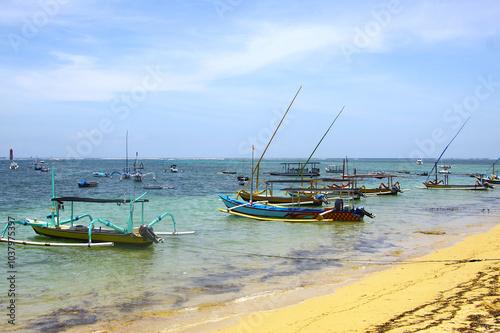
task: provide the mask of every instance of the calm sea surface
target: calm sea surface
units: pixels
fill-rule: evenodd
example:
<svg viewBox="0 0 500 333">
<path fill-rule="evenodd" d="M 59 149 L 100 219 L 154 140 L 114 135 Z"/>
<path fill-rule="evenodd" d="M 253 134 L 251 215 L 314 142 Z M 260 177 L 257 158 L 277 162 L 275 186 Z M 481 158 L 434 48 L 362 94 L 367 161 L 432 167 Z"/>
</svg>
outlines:
<svg viewBox="0 0 500 333">
<path fill-rule="evenodd" d="M 55 168 L 56 196 L 83 196 L 103 198 L 119 198 L 142 195 L 145 191 L 143 184 L 169 185 L 174 189 L 149 190 L 145 198 L 151 201 L 145 205 L 145 220 L 149 222 L 164 212 L 174 213 L 179 231 L 196 231 L 195 235 L 165 237 L 165 242 L 141 249 L 116 247 L 104 248 L 64 248 L 15 245 L 15 298 L 8 296 L 10 286 L 6 243 L 0 244 L 2 274 L 0 286 L 1 312 L 0 331 L 23 331 L 58 332 L 69 328 L 78 329 L 90 324 L 117 321 L 154 311 L 170 312 L 174 319 L 187 311 L 200 314 L 197 320 L 210 320 L 202 310 L 208 306 L 212 309 L 282 291 L 348 281 L 357 274 L 416 256 L 472 233 L 488 230 L 499 221 L 500 189 L 484 191 L 435 191 L 416 188 L 427 178 L 415 174 L 430 170 L 433 162 L 429 160 L 422 165 L 404 159 L 349 159 L 349 170 L 356 168 L 357 173 L 411 171 L 396 178 L 406 192 L 399 195 L 367 197 L 355 202 L 377 216 L 362 223 L 343 222 L 299 224 L 279 222 L 260 222 L 221 213 L 216 208 L 225 208 L 216 193 L 223 193 L 235 197 L 236 191 L 243 188 L 235 177 L 239 175 L 250 175 L 251 164 L 249 160 L 224 159 L 144 160 L 145 172 L 153 172 L 141 182 L 120 179 L 119 174 L 109 178 L 96 178 L 91 175 L 95 171 L 109 172 L 122 170 L 125 160 L 86 160 L 46 161 L 44 165 Z M 18 170 L 9 170 L 10 161 L 0 160 L 0 216 L 2 230 L 8 217 L 45 219 L 50 212 L 51 173 L 33 170 L 33 160 L 19 160 Z M 91 213 L 92 217 L 106 219 L 121 226 L 125 225 L 129 206 L 112 204 L 76 204 L 75 214 Z M 452 165 L 452 174 L 485 173 L 494 161 L 487 159 L 451 159 L 444 162 Z M 32 228 L 17 225 L 15 238 L 20 240 L 49 241 L 46 237 L 36 235 Z M 261 173 L 280 170 L 280 160 L 262 160 Z M 449 176 L 452 183 L 473 184 L 476 180 L 468 176 Z M 172 231 L 172 223 L 166 218 L 154 226 L 155 231 Z M 8 304 L 15 299 L 15 326 L 8 324 Z M 99 180 L 97 188 L 79 188 L 76 184 L 82 180 Z M 174 163 L 185 172 L 176 173 L 162 172 Z M 322 171 L 329 164 L 342 164 L 338 160 L 319 160 Z M 367 187 L 378 186 L 383 180 L 363 182 Z M 237 171 L 237 175 L 218 174 L 222 170 Z M 263 174 L 262 179 L 277 179 Z M 136 217 L 140 218 L 139 208 Z"/>
</svg>

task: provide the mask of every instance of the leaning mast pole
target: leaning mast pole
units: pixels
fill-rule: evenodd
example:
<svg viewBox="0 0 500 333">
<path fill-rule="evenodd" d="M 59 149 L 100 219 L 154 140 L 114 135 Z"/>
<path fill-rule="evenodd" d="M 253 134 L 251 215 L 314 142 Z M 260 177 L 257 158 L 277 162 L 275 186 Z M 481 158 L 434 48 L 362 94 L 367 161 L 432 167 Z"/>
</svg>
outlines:
<svg viewBox="0 0 500 333">
<path fill-rule="evenodd" d="M 261 156 L 257 163 L 256 167 L 254 169 L 252 166 L 252 172 L 251 177 L 253 183 L 253 179 L 255 172 L 255 171 L 259 169 L 260 163 L 269 146 L 273 139 L 277 131 L 282 123 L 293 103 L 295 99 L 300 91 L 302 87 L 301 85 L 300 87 L 295 95 L 288 108 L 277 127 L 271 138 L 268 143 Z M 259 177 L 259 172 L 257 172 L 257 179 L 256 186 L 258 189 Z M 247 184 L 244 190 L 246 190 L 248 186 L 248 182 Z"/>
<path fill-rule="evenodd" d="M 345 107 L 344 105 L 333 121 L 323 136 L 320 140 L 315 148 L 307 160 L 302 167 L 301 171 L 298 176 L 294 179 L 296 180 L 300 177 L 299 176 L 303 174 L 303 171 L 306 166 L 309 162 L 312 157 L 319 146 L 328 133 L 331 128 L 338 118 L 344 109 Z M 293 187 L 293 185 L 289 187 Z"/>
<path fill-rule="evenodd" d="M 431 174 L 434 169 L 436 169 L 436 182 L 437 180 L 437 165 L 439 161 L 447 149 L 457 136 L 461 131 L 470 118 L 470 116 L 469 116 L 460 128 L 455 135 L 448 144 L 443 151 L 439 157 L 436 161 L 434 166 L 432 170 L 431 168 L 431 171 L 428 176 L 425 183 L 427 183 Z"/>
</svg>

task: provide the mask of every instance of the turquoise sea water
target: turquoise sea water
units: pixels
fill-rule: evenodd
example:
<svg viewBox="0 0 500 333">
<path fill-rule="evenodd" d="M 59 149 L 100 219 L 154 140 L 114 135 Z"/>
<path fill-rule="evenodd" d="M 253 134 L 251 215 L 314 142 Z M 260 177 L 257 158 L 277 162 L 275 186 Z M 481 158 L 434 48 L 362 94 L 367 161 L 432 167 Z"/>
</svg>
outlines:
<svg viewBox="0 0 500 333">
<path fill-rule="evenodd" d="M 180 326 L 176 319 L 191 311 L 191 320 L 198 322 L 217 319 L 216 309 L 235 302 L 241 302 L 273 293 L 347 281 L 360 274 L 424 253 L 469 234 L 487 230 L 499 222 L 500 189 L 484 191 L 434 191 L 414 188 L 427 178 L 415 174 L 430 170 L 433 162 L 425 160 L 423 166 L 404 159 L 349 159 L 349 169 L 356 168 L 358 174 L 384 171 L 390 173 L 406 170 L 412 172 L 398 177 L 402 189 L 410 190 L 397 196 L 379 196 L 363 198 L 354 203 L 377 215 L 374 219 L 367 218 L 361 223 L 344 222 L 300 224 L 279 222 L 260 222 L 221 213 L 216 208 L 224 208 L 216 193 L 233 196 L 241 188 L 235 176 L 250 175 L 251 161 L 239 159 L 143 160 L 146 172 L 155 172 L 156 182 L 150 174 L 141 182 L 119 179 L 118 174 L 111 178 L 93 178 L 92 171 L 112 172 L 122 170 L 125 160 L 89 160 L 46 161 L 46 166 L 55 168 L 56 196 L 86 196 L 104 198 L 120 198 L 140 195 L 145 192 L 143 184 L 161 184 L 175 187 L 170 189 L 148 191 L 145 218 L 148 222 L 167 211 L 175 215 L 179 231 L 196 231 L 195 235 L 165 237 L 165 242 L 141 249 L 115 247 L 107 248 L 63 248 L 15 245 L 15 297 L 9 296 L 7 245 L 0 243 L 2 275 L 0 287 L 1 311 L 0 331 L 57 332 L 68 329 L 85 330 L 86 325 L 119 321 L 153 311 L 167 311 L 173 319 L 165 325 L 173 331 Z M 33 170 L 33 160 L 20 160 L 18 170 L 9 170 L 10 161 L 4 160 L 0 162 L 0 218 L 2 230 L 8 217 L 45 219 L 50 212 L 51 174 Z M 94 218 L 102 218 L 124 226 L 129 207 L 112 204 L 78 204 L 75 214 L 91 213 Z M 444 162 L 451 165 L 453 175 L 486 172 L 494 161 L 487 159 L 451 159 Z M 36 235 L 31 228 L 17 225 L 15 239 L 48 242 L 46 237 Z M 262 160 L 261 173 L 280 170 L 280 160 Z M 450 176 L 450 183 L 473 184 L 476 179 L 466 176 Z M 15 326 L 8 324 L 8 303 L 15 299 Z M 97 188 L 79 188 L 76 184 L 82 180 L 99 180 Z M 172 231 L 171 222 L 165 219 L 154 227 L 156 231 Z M 341 159 L 319 160 L 322 171 L 329 164 L 340 164 Z M 180 173 L 162 172 L 172 164 L 185 171 Z M 367 187 L 378 186 L 382 179 L 363 182 Z M 237 171 L 237 175 L 218 174 L 222 170 Z M 425 234 L 420 231 L 438 231 L 440 234 Z M 263 179 L 277 179 L 262 174 Z"/>
</svg>

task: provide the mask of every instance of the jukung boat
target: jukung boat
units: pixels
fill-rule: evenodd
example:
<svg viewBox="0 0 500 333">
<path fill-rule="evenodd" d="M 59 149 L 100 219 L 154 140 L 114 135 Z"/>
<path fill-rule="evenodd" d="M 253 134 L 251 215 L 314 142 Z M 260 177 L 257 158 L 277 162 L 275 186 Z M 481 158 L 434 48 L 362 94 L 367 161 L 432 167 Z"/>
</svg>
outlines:
<svg viewBox="0 0 500 333">
<path fill-rule="evenodd" d="M 429 180 L 423 183 L 427 189 L 437 189 L 460 190 L 486 190 L 493 187 L 487 182 L 482 182 L 476 181 L 475 184 L 466 184 L 462 185 L 456 184 L 449 184 L 449 176 L 446 174 L 442 180 L 438 180 L 437 175 L 434 181 Z"/>
<path fill-rule="evenodd" d="M 343 171 L 343 170 L 341 166 L 337 164 L 332 164 L 325 167 L 325 172 L 328 173 L 342 173 Z"/>
<path fill-rule="evenodd" d="M 384 195 L 396 195 L 405 191 L 401 189 L 401 187 L 398 181 L 394 182 L 392 179 L 398 175 L 386 174 L 382 176 L 387 178 L 386 183 L 382 182 L 376 187 L 372 187 L 365 185 L 358 185 L 358 181 L 363 180 L 381 179 L 381 175 L 373 174 L 355 174 L 353 175 L 342 175 L 342 177 L 334 178 L 324 178 L 319 180 L 326 182 L 331 182 L 330 189 L 350 189 L 357 190 L 365 196 Z M 335 192 L 331 193 L 335 195 Z"/>
<path fill-rule="evenodd" d="M 489 176 L 483 175 L 479 176 L 475 176 L 481 183 L 485 183 L 486 182 L 490 184 L 500 184 L 500 177 L 496 174 L 495 173 L 495 165 L 500 159 L 499 157 L 487 171 L 487 174 L 491 168 L 493 170 Z"/>
<path fill-rule="evenodd" d="M 396 195 L 405 191 L 401 189 L 401 187 L 398 181 L 394 182 L 394 177 L 399 177 L 396 175 L 384 173 L 358 174 L 354 168 L 354 174 L 348 174 L 348 161 L 347 157 L 343 160 L 342 174 L 337 177 L 321 178 L 317 181 L 330 182 L 329 188 L 332 189 L 340 189 L 338 190 L 349 189 L 356 190 L 364 196 L 385 195 Z M 374 187 L 368 184 L 359 185 L 358 182 L 363 180 L 367 180 L 372 182 L 375 180 L 382 179 L 387 177 L 386 184 L 382 181 L 379 185 Z M 336 192 L 332 192 L 334 195 Z"/>
<path fill-rule="evenodd" d="M 299 202 L 297 206 L 288 207 L 276 205 L 266 205 L 265 202 L 247 202 L 233 199 L 225 195 L 218 194 L 228 209 L 224 210 L 219 208 L 219 211 L 245 217 L 259 220 L 272 221 L 299 222 L 322 222 L 345 221 L 362 221 L 365 215 L 374 218 L 374 215 L 368 212 L 361 206 L 355 208 L 348 206 L 343 206 L 343 199 L 337 199 L 334 207 L 314 208 L 301 208 Z M 289 191 L 298 190 L 292 188 L 285 189 Z"/>
<path fill-rule="evenodd" d="M 425 182 L 423 182 L 425 189 L 433 189 L 456 190 L 486 190 L 493 187 L 489 183 L 476 181 L 475 184 L 463 184 L 465 185 L 457 184 L 449 184 L 449 174 L 444 174 L 444 179 L 438 180 L 438 164 L 441 158 L 447 149 L 463 128 L 467 122 L 471 118 L 469 117 L 460 128 L 445 148 L 439 157 L 435 162 L 433 167 L 429 173 Z M 435 174 L 435 178 L 433 181 L 429 179 L 434 170 Z"/>
<path fill-rule="evenodd" d="M 311 177 L 316 177 L 320 175 L 320 170 L 317 166 L 320 162 L 310 162 L 307 164 L 311 165 L 311 169 L 308 168 L 305 163 L 297 162 L 281 162 L 282 167 L 281 171 L 271 172 L 270 171 L 270 175 L 277 176 L 288 176 Z"/>
<path fill-rule="evenodd" d="M 99 182 L 95 181 L 86 181 L 84 178 L 82 181 L 78 183 L 78 187 L 97 187 L 99 184 Z"/>
<path fill-rule="evenodd" d="M 143 188 L 148 189 L 153 189 L 157 190 L 166 189 L 171 189 L 175 188 L 173 186 L 163 185 L 156 185 L 153 184 L 149 185 L 143 185 Z"/>
<path fill-rule="evenodd" d="M 311 194 L 308 192 L 297 191 L 296 193 L 287 195 L 281 195 L 277 194 L 278 191 L 273 190 L 272 186 L 266 186 L 266 188 L 262 190 L 254 192 L 248 192 L 244 190 L 237 191 L 236 199 L 240 198 L 246 201 L 265 201 L 272 204 L 279 204 L 284 205 L 296 203 L 300 200 L 302 205 L 308 205 L 321 206 L 324 201 L 321 200 L 321 198 L 316 198 L 315 195 Z M 274 182 L 267 181 L 266 184 L 273 184 Z M 305 187 L 303 190 L 307 190 Z"/>
<path fill-rule="evenodd" d="M 321 206 L 323 203 L 328 204 L 330 203 L 328 195 L 334 195 L 348 199 L 361 199 L 359 198 L 365 195 L 356 189 L 339 189 L 335 191 L 330 190 L 324 182 L 325 185 L 321 186 L 323 180 L 317 179 L 302 179 L 300 180 L 269 180 L 265 182 L 265 188 L 259 191 L 249 192 L 242 190 L 238 191 L 237 194 L 236 199 L 240 198 L 246 201 L 265 201 L 271 204 L 285 205 L 296 204 L 300 201 L 301 205 Z M 300 188 L 295 188 L 293 192 L 285 192 L 279 189 L 274 189 L 274 184 L 283 184 L 285 183 L 300 184 Z"/>
<path fill-rule="evenodd" d="M 107 199 L 72 197 L 55 197 L 54 172 L 52 169 L 52 202 L 51 213 L 47 216 L 48 222 L 32 219 L 15 220 L 10 218 L 1 235 L 0 241 L 5 242 L 29 245 L 52 246 L 102 246 L 127 245 L 144 247 L 164 241 L 159 235 L 171 235 L 194 234 L 194 231 L 178 232 L 173 214 L 167 212 L 162 214 L 147 225 L 144 220 L 144 204 L 150 200 L 143 199 L 147 192 L 134 199 Z M 119 205 L 129 203 L 130 207 L 125 229 L 105 219 L 93 218 L 90 214 L 74 215 L 74 202 L 97 203 L 101 204 L 114 203 Z M 85 241 L 76 243 L 61 243 L 39 242 L 15 240 L 5 236 L 12 224 L 31 226 L 37 234 L 55 238 Z M 153 226 L 167 216 L 171 217 L 173 224 L 174 232 L 154 232 Z M 135 204 L 142 204 L 141 225 L 134 226 L 134 220 L 133 213 Z M 70 219 L 62 219 L 61 214 L 64 209 L 64 203 L 70 203 Z M 86 219 L 90 220 L 88 225 L 82 225 L 81 221 Z M 108 228 L 96 227 L 100 224 L 104 224 Z"/>
<path fill-rule="evenodd" d="M 111 174 L 107 172 L 93 172 L 93 176 L 96 177 L 111 177 Z"/>
<path fill-rule="evenodd" d="M 235 174 L 238 172 L 234 171 L 230 171 L 222 170 L 221 172 L 217 172 L 217 174 Z"/>
<path fill-rule="evenodd" d="M 252 146 L 252 171 L 250 179 L 243 190 L 238 191 L 236 198 L 240 197 L 244 200 L 249 201 L 255 200 L 284 205 L 297 203 L 299 200 L 302 205 L 308 204 L 315 205 L 322 205 L 322 203 L 329 203 L 324 193 L 318 196 L 319 193 L 311 192 L 310 189 L 315 187 L 315 181 L 311 179 L 304 179 L 304 177 L 313 177 L 321 175 L 317 166 L 318 162 L 310 162 L 310 161 L 316 150 L 342 112 L 344 107 L 339 112 L 305 163 L 300 162 L 292 163 L 286 162 L 282 163 L 282 172 L 271 172 L 270 175 L 291 176 L 296 177 L 292 180 L 287 180 L 265 181 L 266 187 L 259 189 L 259 185 L 265 182 L 259 181 L 260 163 L 285 117 L 290 109 L 301 88 L 297 92 L 274 132 L 255 167 L 253 165 L 254 149 Z M 293 193 L 283 193 L 278 191 L 274 192 L 272 184 L 276 182 L 291 182 L 292 184 L 296 182 L 302 184 L 312 182 L 309 187 L 298 190 Z M 250 191 L 246 190 L 250 185 Z M 307 168 L 309 163 L 311 169 Z M 256 186 L 254 192 L 254 181 Z"/>
<path fill-rule="evenodd" d="M 38 171 L 42 170 L 44 162 L 45 161 L 38 161 L 38 157 L 36 156 L 34 164 L 34 170 L 40 170 Z"/>
</svg>

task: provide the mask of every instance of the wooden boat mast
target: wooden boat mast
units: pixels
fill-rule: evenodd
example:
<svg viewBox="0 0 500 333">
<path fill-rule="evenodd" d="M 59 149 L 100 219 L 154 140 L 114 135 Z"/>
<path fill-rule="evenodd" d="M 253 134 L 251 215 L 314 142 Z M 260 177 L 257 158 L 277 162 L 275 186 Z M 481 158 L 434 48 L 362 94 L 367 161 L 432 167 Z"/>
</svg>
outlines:
<svg viewBox="0 0 500 333">
<path fill-rule="evenodd" d="M 253 180 L 255 172 L 257 171 L 257 179 L 256 186 L 258 189 L 259 179 L 259 169 L 260 163 L 273 139 L 277 131 L 282 123 L 293 103 L 295 99 L 300 91 L 302 87 L 301 85 L 294 97 L 289 106 L 287 110 L 283 116 L 275 131 L 269 141 L 260 158 L 255 168 L 252 167 L 251 181 L 253 184 Z M 244 190 L 246 191 L 248 187 L 248 182 Z"/>
<path fill-rule="evenodd" d="M 328 133 L 331 128 L 338 118 L 344 109 L 345 107 L 344 105 L 333 121 L 323 136 L 320 140 L 315 148 L 307 160 L 302 167 L 300 173 L 295 179 L 296 181 L 299 177 L 299 176 L 303 174 L 303 171 L 306 166 L 309 162 L 315 152 L 321 143 Z M 292 185 L 289 187 L 293 187 L 293 183 Z"/>
</svg>

